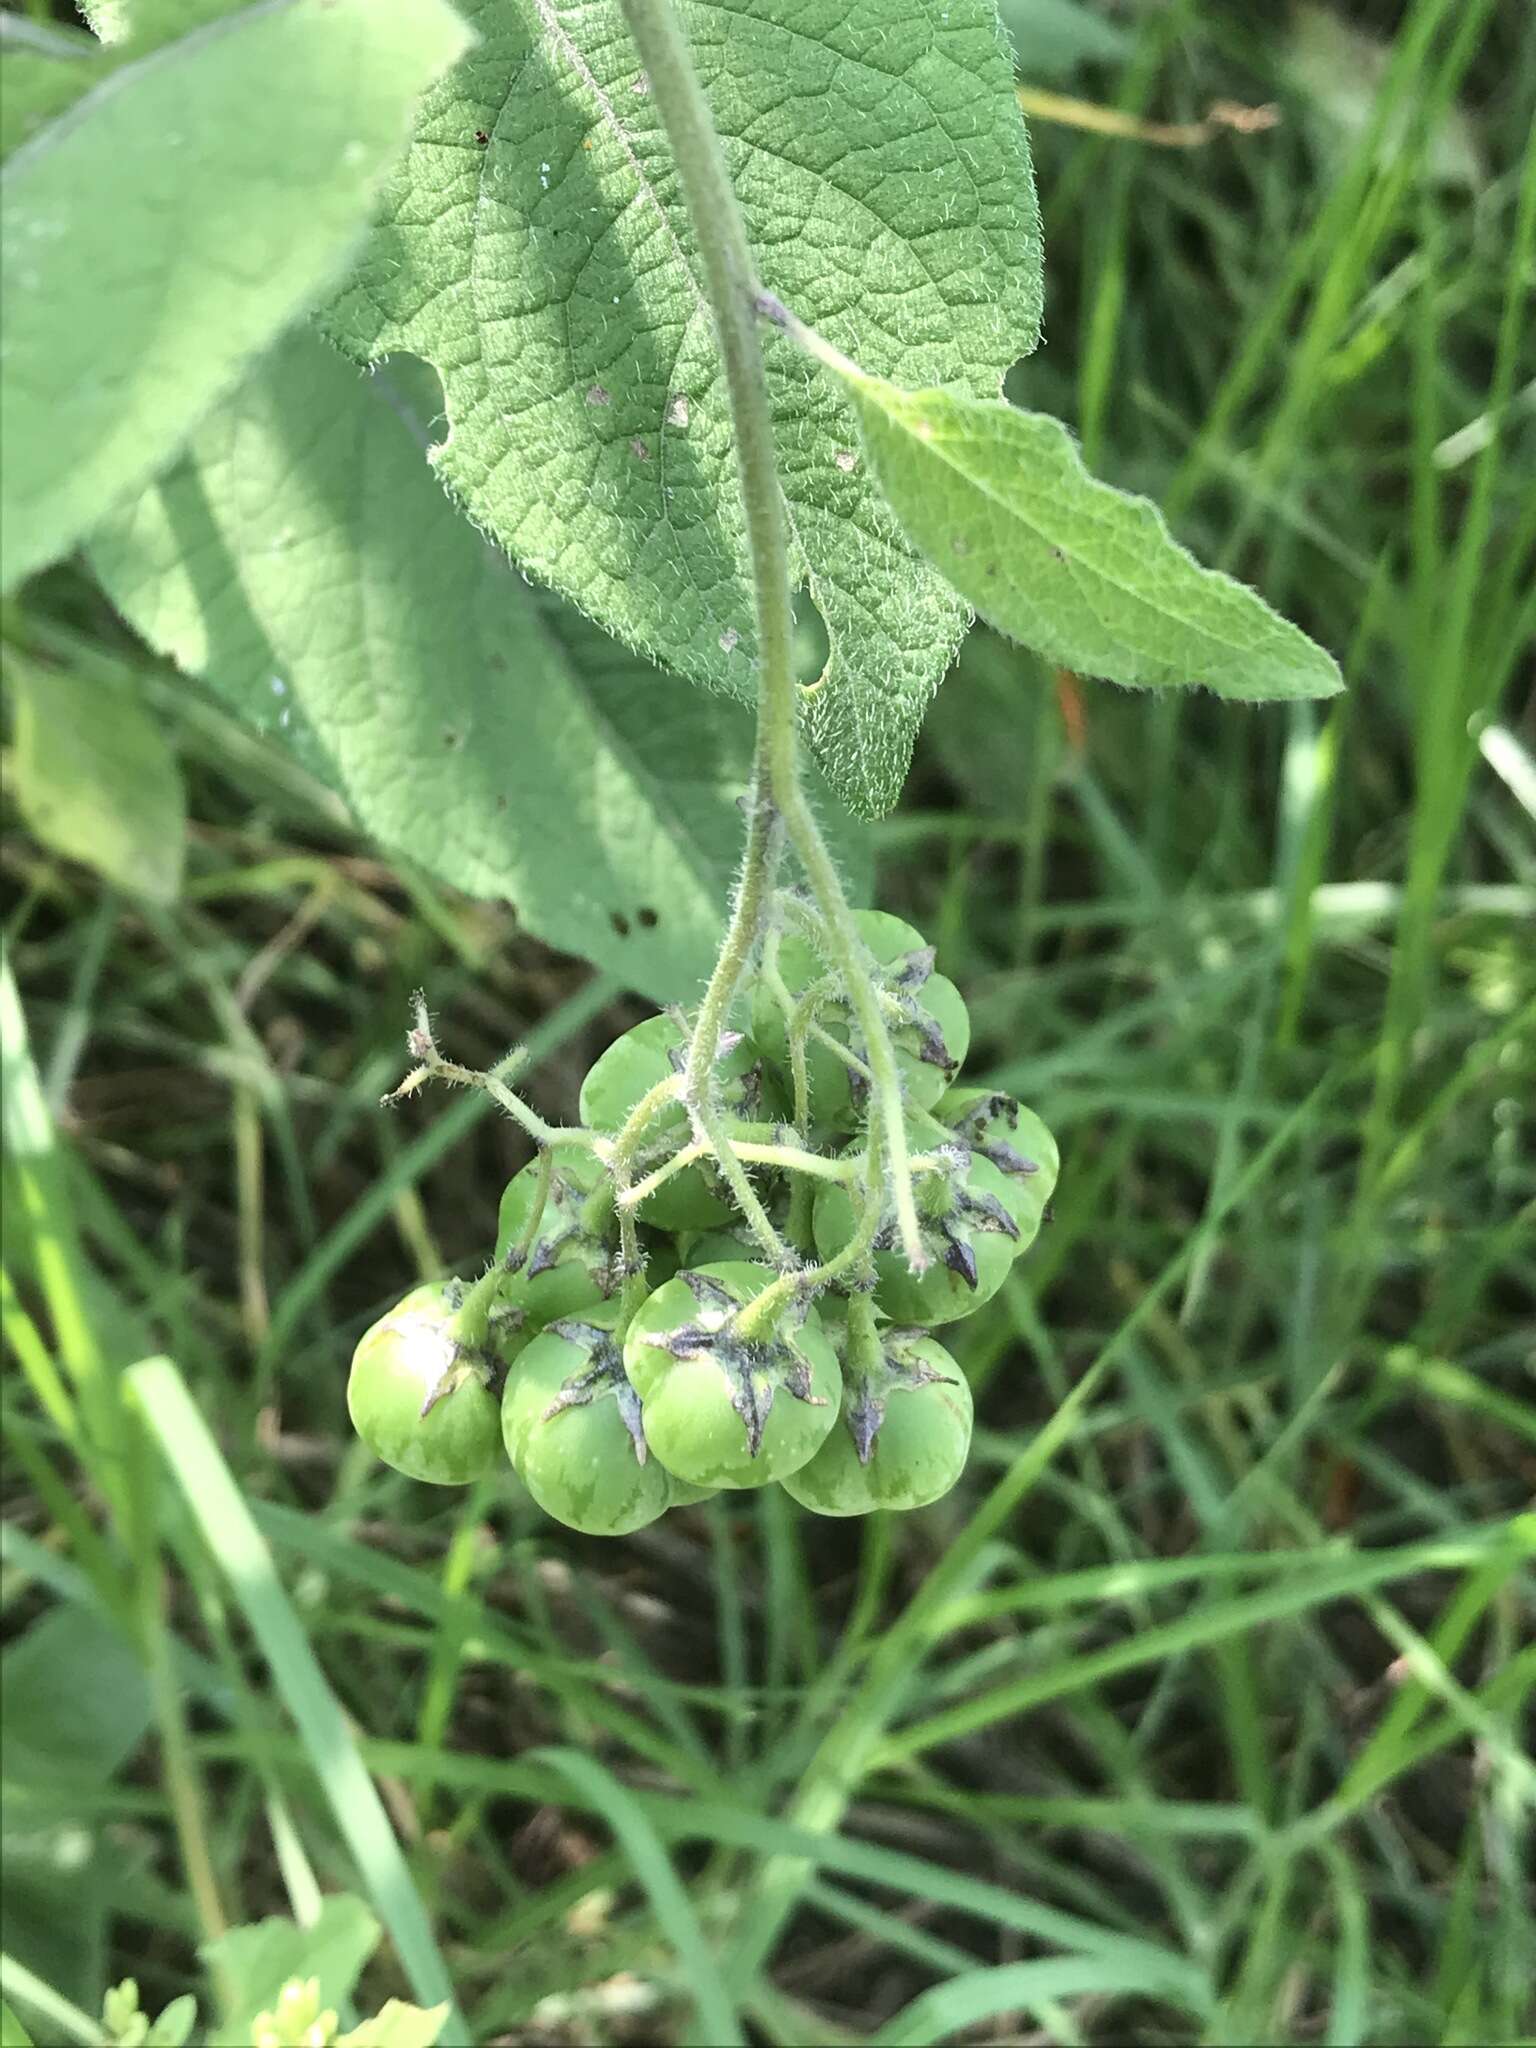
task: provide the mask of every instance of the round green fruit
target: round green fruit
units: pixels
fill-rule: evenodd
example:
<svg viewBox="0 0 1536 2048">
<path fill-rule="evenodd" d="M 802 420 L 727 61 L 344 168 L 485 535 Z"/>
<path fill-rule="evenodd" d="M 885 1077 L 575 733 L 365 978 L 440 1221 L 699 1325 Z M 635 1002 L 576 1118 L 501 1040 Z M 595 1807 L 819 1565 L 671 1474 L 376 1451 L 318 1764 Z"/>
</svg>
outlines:
<svg viewBox="0 0 1536 2048">
<path fill-rule="evenodd" d="M 496 1259 L 515 1276 L 506 1289 L 506 1299 L 524 1306 L 529 1324 L 538 1326 L 597 1307 L 617 1292 L 622 1281 L 617 1230 L 610 1203 L 595 1225 L 587 1216 L 590 1199 L 603 1183 L 603 1168 L 590 1152 L 562 1146 L 555 1154 L 543 1207 L 530 1240 L 528 1232 L 541 1187 L 541 1162 L 536 1159 L 514 1176 L 503 1192 L 499 1208 Z"/>
<path fill-rule="evenodd" d="M 913 1128 L 908 1137 L 913 1153 L 942 1150 L 949 1162 L 944 1171 L 913 1176 L 920 1235 L 929 1264 L 914 1275 L 900 1246 L 893 1212 L 884 1215 L 874 1244 L 875 1305 L 893 1324 L 934 1326 L 964 1317 L 995 1295 L 1012 1265 L 1019 1230 L 1012 1211 L 1013 1186 L 989 1161 L 959 1146 L 936 1148 L 933 1135 Z M 830 1182 L 817 1193 L 813 1219 L 815 1241 L 823 1260 L 832 1258 L 853 1237 L 857 1220 L 854 1192 Z"/>
<path fill-rule="evenodd" d="M 381 1460 L 409 1477 L 432 1484 L 457 1485 L 473 1482 L 492 1467 L 498 1442 L 497 1404 L 475 1364 L 459 1356 L 449 1330 L 460 1288 L 435 1282 L 415 1289 L 365 1333 L 354 1351 L 347 1386 L 348 1411 L 357 1434 Z"/>
<path fill-rule="evenodd" d="M 928 1109 L 940 1098 L 960 1068 L 971 1040 L 968 1011 L 954 983 L 932 970 L 933 955 L 916 928 L 887 913 L 865 910 L 855 913 L 855 924 L 881 971 L 879 985 L 898 1001 L 903 1014 L 888 1020 L 905 1098 L 916 1107 Z M 858 1110 L 851 1071 L 826 1045 L 807 1040 L 807 1074 L 812 1122 L 822 1127 L 851 1125 Z M 781 1006 L 768 986 L 759 980 L 753 994 L 752 1031 L 764 1051 L 780 1068 L 786 1090 L 792 1089 L 786 1020 Z M 808 941 L 793 933 L 780 942 L 778 970 L 791 994 L 800 997 L 828 975 L 828 968 Z M 824 1003 L 815 1019 L 833 1038 L 863 1057 L 863 1038 L 851 1024 L 846 999 Z"/>
<path fill-rule="evenodd" d="M 580 1115 L 587 1126 L 609 1134 L 619 1131 L 640 1101 L 660 1082 L 682 1071 L 688 1041 L 671 1016 L 659 1015 L 641 1022 L 612 1043 L 587 1072 L 580 1093 Z M 684 1169 L 653 1192 L 638 1213 L 646 1223 L 674 1230 L 705 1230 L 728 1221 L 732 1207 L 713 1170 L 701 1162 Z M 727 1113 L 757 1121 L 764 1110 L 762 1061 L 756 1045 L 744 1037 L 736 1039 L 718 1059 L 715 1074 Z M 682 1104 L 673 1102 L 649 1123 L 636 1162 L 633 1179 L 639 1180 L 689 1140 L 689 1122 Z"/>
<path fill-rule="evenodd" d="M 934 1340 L 909 1333 L 887 1333 L 881 1341 L 879 1362 L 871 1370 L 847 1375 L 841 1420 L 809 1463 L 782 1481 L 787 1493 L 804 1507 L 827 1516 L 854 1516 L 880 1509 L 909 1510 L 927 1506 L 949 1492 L 964 1469 L 971 1441 L 973 1405 L 969 1386 L 952 1356 Z"/>
<path fill-rule="evenodd" d="M 1011 1191 L 1007 1203 L 1020 1231 L 1014 1254 L 1022 1253 L 1036 1237 L 1059 1176 L 1059 1151 L 1054 1137 L 1035 1112 L 1004 1093 L 969 1087 L 951 1089 L 932 1110 L 934 1119 L 1007 1178 Z"/>
<path fill-rule="evenodd" d="M 646 1299 L 629 1328 L 624 1349 L 625 1371 L 641 1398 L 648 1441 L 668 1470 L 697 1487 L 753 1488 L 785 1476 L 812 1458 L 836 1420 L 841 1387 L 836 1358 L 814 1309 L 790 1308 L 767 1332 L 742 1335 L 737 1312 L 771 1284 L 775 1276 L 767 1267 L 731 1260 L 685 1271 Z"/>
<path fill-rule="evenodd" d="M 623 1371 L 620 1349 L 613 1335 L 614 1312 L 598 1310 L 591 1320 L 564 1320 L 544 1330 L 525 1348 L 507 1382 L 501 1409 L 502 1436 L 510 1462 L 535 1502 L 551 1517 L 584 1533 L 607 1536 L 627 1535 L 657 1519 L 674 1501 L 672 1481 L 647 1446 L 639 1402 Z"/>
</svg>

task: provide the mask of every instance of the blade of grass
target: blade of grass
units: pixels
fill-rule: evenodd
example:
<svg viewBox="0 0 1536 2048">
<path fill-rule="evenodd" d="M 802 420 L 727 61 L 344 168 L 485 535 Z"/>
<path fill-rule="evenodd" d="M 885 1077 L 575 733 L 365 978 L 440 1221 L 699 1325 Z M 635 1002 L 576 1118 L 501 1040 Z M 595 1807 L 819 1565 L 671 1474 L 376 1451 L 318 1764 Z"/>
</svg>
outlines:
<svg viewBox="0 0 1536 2048">
<path fill-rule="evenodd" d="M 649 1896 L 661 1930 L 672 1946 L 685 1983 L 697 2006 L 701 2042 L 735 2048 L 743 2041 L 733 2003 L 720 1972 L 718 1962 L 704 1937 L 692 1905 L 652 1825 L 639 1803 L 606 1767 L 593 1758 L 569 1750 L 549 1749 L 534 1753 L 579 1789 L 593 1810 L 602 1814 L 625 1852 L 635 1878 Z"/>
<path fill-rule="evenodd" d="M 318 1779 L 367 1892 L 395 1944 L 414 1995 L 423 2005 L 450 2004 L 448 2034 L 461 2025 L 451 1984 L 429 1922 L 377 1792 L 360 1759 L 354 1738 L 277 1576 L 272 1559 L 240 1491 L 174 1363 L 152 1358 L 129 1369 L 127 1383 L 208 1547 L 225 1574 L 270 1667 L 275 1684 L 297 1726 Z"/>
</svg>

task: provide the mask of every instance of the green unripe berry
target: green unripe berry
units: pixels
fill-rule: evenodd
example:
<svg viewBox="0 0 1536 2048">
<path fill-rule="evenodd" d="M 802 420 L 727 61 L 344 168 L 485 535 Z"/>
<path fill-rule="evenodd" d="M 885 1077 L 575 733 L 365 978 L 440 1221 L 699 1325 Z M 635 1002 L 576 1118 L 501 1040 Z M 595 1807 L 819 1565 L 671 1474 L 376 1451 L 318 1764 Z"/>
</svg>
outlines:
<svg viewBox="0 0 1536 2048">
<path fill-rule="evenodd" d="M 537 1335 L 522 1353 L 508 1379 L 501 1410 L 502 1437 L 512 1465 L 533 1499 L 551 1517 L 588 1535 L 627 1535 L 657 1519 L 675 1499 L 670 1476 L 648 1450 L 638 1401 L 623 1372 L 619 1348 L 613 1337 L 614 1310 L 595 1310 L 590 1320 L 561 1322 Z"/>
<path fill-rule="evenodd" d="M 353 1355 L 347 1386 L 348 1411 L 357 1434 L 381 1460 L 411 1478 L 435 1484 L 456 1485 L 470 1483 L 492 1468 L 499 1438 L 497 1404 L 476 1362 L 461 1356 L 450 1332 L 451 1319 L 461 1288 L 443 1282 L 417 1287 L 364 1334 Z"/>
<path fill-rule="evenodd" d="M 969 1386 L 952 1356 L 934 1340 L 911 1332 L 886 1332 L 880 1340 L 876 1362 L 868 1369 L 849 1368 L 850 1345 L 844 1350 L 845 1390 L 842 1418 L 813 1458 L 783 1481 L 784 1488 L 800 1505 L 825 1516 L 853 1516 L 879 1509 L 910 1510 L 929 1505 L 949 1491 L 964 1470 L 971 1440 L 973 1404 Z"/>
<path fill-rule="evenodd" d="M 583 1123 L 596 1130 L 615 1134 L 654 1085 L 682 1072 L 688 1041 L 672 1017 L 659 1014 L 642 1022 L 613 1042 L 591 1067 L 582 1084 L 579 1106 Z M 701 1161 L 684 1169 L 654 1191 L 638 1212 L 646 1223 L 674 1230 L 703 1230 L 725 1223 L 732 1215 L 730 1200 L 712 1167 Z M 764 1109 L 762 1061 L 756 1045 L 741 1037 L 720 1055 L 714 1072 L 727 1114 L 758 1121 Z M 690 1127 L 684 1105 L 675 1101 L 665 1106 L 647 1126 L 632 1178 L 638 1181 L 690 1139 Z"/>
<path fill-rule="evenodd" d="M 626 1335 L 624 1369 L 641 1398 L 648 1441 L 668 1470 L 696 1486 L 750 1488 L 781 1478 L 814 1456 L 836 1418 L 841 1386 L 836 1359 L 814 1310 L 793 1305 L 766 1331 L 744 1334 L 736 1321 L 741 1307 L 754 1300 L 776 1277 L 767 1267 L 743 1262 L 725 1262 L 682 1272 L 643 1303 Z"/>
<path fill-rule="evenodd" d="M 920 1237 L 929 1262 L 923 1273 L 912 1273 L 898 1241 L 893 1214 L 883 1217 L 873 1253 L 876 1305 L 891 1322 L 901 1325 L 938 1325 L 964 1317 L 995 1295 L 1012 1265 L 1017 1238 L 1008 1179 L 988 1161 L 955 1146 L 944 1171 L 913 1177 Z M 856 1195 L 842 1184 L 828 1183 L 817 1194 L 813 1218 L 815 1240 L 822 1259 L 830 1259 L 852 1239 L 857 1225 Z M 909 1139 L 913 1153 L 935 1150 L 934 1137 L 913 1126 Z"/>
<path fill-rule="evenodd" d="M 603 1168 L 592 1153 L 563 1147 L 553 1161 L 542 1211 L 530 1241 L 527 1230 L 539 1196 L 543 1169 L 538 1159 L 521 1169 L 505 1187 L 499 1207 L 496 1259 L 512 1273 L 504 1298 L 524 1306 L 529 1324 L 538 1326 L 597 1307 L 617 1292 L 622 1281 L 617 1230 L 611 1206 L 594 1228 L 587 1215 L 592 1196 L 603 1186 Z"/>
<path fill-rule="evenodd" d="M 962 1064 L 971 1039 L 968 1011 L 954 983 L 932 971 L 932 953 L 916 928 L 884 912 L 856 911 L 854 923 L 880 969 L 875 985 L 892 999 L 896 1011 L 886 1010 L 904 1097 L 918 1108 L 929 1108 L 943 1094 Z M 806 1050 L 811 1119 L 816 1126 L 850 1128 L 859 1113 L 852 1072 L 834 1052 L 814 1038 L 807 1038 Z M 752 1028 L 758 1043 L 779 1068 L 786 1092 L 792 1088 L 787 1022 L 782 1008 L 766 982 L 758 981 L 753 993 Z M 793 932 L 780 942 L 778 969 L 790 993 L 798 998 L 827 977 L 829 970 L 809 942 Z M 834 1038 L 864 1058 L 864 1045 L 844 997 L 822 1004 L 814 1020 Z"/>
</svg>

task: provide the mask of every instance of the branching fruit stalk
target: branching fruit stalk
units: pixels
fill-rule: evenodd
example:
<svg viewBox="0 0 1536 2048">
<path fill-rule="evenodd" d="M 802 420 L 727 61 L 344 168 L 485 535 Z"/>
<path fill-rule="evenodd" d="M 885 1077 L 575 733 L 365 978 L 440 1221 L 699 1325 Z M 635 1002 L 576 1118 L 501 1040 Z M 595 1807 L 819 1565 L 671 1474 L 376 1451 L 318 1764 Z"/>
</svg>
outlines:
<svg viewBox="0 0 1536 2048">
<path fill-rule="evenodd" d="M 778 858 L 779 826 L 799 859 L 826 927 L 831 961 L 847 992 L 864 1038 L 872 1080 L 871 1120 L 881 1127 L 897 1227 L 912 1269 L 926 1266 L 907 1163 L 903 1104 L 896 1057 L 871 977 L 870 965 L 833 862 L 800 783 L 790 567 L 758 321 L 762 300 L 738 205 L 701 83 L 670 0 L 623 0 L 623 9 L 675 160 L 703 267 L 705 291 L 721 348 L 733 425 L 756 612 L 758 655 L 758 731 L 743 873 L 729 929 L 706 993 L 689 1050 L 686 1089 L 692 1114 L 705 1110 L 706 1135 L 719 1033 L 764 928 Z M 719 1154 L 728 1179 L 745 1177 L 726 1140 Z"/>
</svg>

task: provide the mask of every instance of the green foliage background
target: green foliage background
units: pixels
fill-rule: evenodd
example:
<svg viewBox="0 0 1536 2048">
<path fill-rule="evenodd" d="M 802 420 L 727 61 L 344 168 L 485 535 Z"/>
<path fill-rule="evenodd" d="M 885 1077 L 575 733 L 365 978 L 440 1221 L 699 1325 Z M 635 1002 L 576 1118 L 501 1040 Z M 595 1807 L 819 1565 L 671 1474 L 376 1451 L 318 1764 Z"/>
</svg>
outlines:
<svg viewBox="0 0 1536 2048">
<path fill-rule="evenodd" d="M 333 792 L 337 747 L 380 745 L 359 715 L 295 748 L 288 663 L 228 586 L 213 623 L 271 700 L 265 736 L 152 649 L 200 668 L 166 586 L 157 625 L 138 614 L 131 578 L 261 503 L 169 481 L 91 561 L 143 640 L 71 563 L 7 602 L 8 780 L 23 812 L 4 834 L 7 951 L 26 1013 L 7 1011 L 4 1632 L 6 1999 L 49 2040 L 131 1973 L 152 2012 L 189 1987 L 234 2012 L 245 1989 L 198 1962 L 217 1923 L 315 1922 L 260 1935 L 344 2008 L 453 1995 L 476 2042 L 851 2041 L 1513 2041 L 1527 2031 L 1536 1939 L 1520 1858 L 1534 1787 L 1520 1720 L 1531 1690 L 1533 1412 L 1536 778 L 1523 656 L 1536 633 L 1536 362 L 1526 320 L 1536 43 L 1522 10 L 1471 0 L 1266 11 L 1202 0 L 1155 9 L 1012 0 L 1022 81 L 1167 122 L 1199 120 L 1214 99 L 1277 104 L 1278 126 L 1178 150 L 1032 124 L 1048 254 L 1046 346 L 1010 375 L 1010 396 L 1069 422 L 1096 472 L 1162 503 L 1179 538 L 1253 586 L 1340 657 L 1349 696 L 1265 711 L 1093 689 L 975 628 L 929 719 L 900 808 L 846 848 L 881 902 L 922 924 L 973 1007 L 977 1072 L 1035 1103 L 1062 1139 L 1056 1221 L 1001 1298 L 960 1336 L 981 1427 L 964 1488 L 901 1527 L 814 1524 L 777 1499 L 688 1514 L 607 1549 L 554 1530 L 500 1483 L 434 1498 L 374 1467 L 345 1434 L 342 1379 L 354 1335 L 410 1281 L 481 1258 L 518 1142 L 471 1097 L 420 1100 L 384 1116 L 411 989 L 427 987 L 446 1042 L 473 1063 L 530 1037 L 541 1111 L 571 1115 L 582 1070 L 612 1033 L 698 968 L 734 835 L 741 732 L 729 704 L 688 693 L 687 839 L 631 750 L 635 665 L 462 538 L 391 566 L 385 631 L 430 688 L 389 743 L 418 757 L 366 838 Z M 493 717 L 507 645 L 540 681 L 536 700 L 632 808 L 571 904 L 502 876 L 486 902 L 436 879 L 443 806 L 463 803 L 489 859 L 506 859 L 494 805 L 518 759 Z M 400 437 L 367 444 L 340 396 L 306 443 L 306 479 L 364 527 L 379 492 L 413 490 L 438 391 L 398 358 L 386 367 Z M 114 775 L 159 735 L 179 759 L 189 834 L 146 893 L 134 845 L 176 843 L 181 789 Z M 514 789 L 529 833 L 548 833 L 587 799 L 534 774 Z M 625 848 L 651 829 L 666 899 L 626 894 Z M 76 746 L 36 768 L 53 690 L 69 693 Z M 132 1378 L 143 1430 L 115 1422 L 115 1374 L 157 1355 Z M 198 457 L 215 483 L 238 458 L 239 418 Z M 538 941 L 562 916 L 598 974 Z"/>
</svg>

